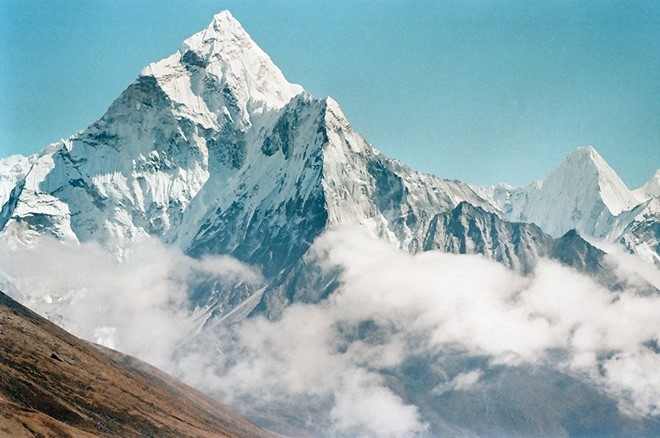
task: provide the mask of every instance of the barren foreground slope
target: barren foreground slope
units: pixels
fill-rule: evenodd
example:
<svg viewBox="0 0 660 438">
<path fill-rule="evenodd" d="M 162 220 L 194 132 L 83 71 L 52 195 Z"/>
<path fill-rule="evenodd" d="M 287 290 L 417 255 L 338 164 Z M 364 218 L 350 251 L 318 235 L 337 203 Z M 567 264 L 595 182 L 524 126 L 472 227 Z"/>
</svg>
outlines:
<svg viewBox="0 0 660 438">
<path fill-rule="evenodd" d="M 91 344 L 75 337 L 0 292 L 0 436 L 25 437 L 39 436 L 58 437 L 120 436 L 125 437 L 265 437 L 272 436 L 213 400 L 144 363 L 112 351 L 103 351 Z"/>
</svg>

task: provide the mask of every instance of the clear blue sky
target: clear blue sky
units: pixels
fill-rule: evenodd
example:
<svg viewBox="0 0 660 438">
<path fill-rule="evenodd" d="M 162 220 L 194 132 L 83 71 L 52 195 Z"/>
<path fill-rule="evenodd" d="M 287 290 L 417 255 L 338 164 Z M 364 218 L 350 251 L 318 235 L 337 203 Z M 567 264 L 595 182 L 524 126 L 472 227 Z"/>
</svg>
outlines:
<svg viewBox="0 0 660 438">
<path fill-rule="evenodd" d="M 15 153 L 30 154 L 91 124 L 137 76 L 141 68 L 174 52 L 185 38 L 206 27 L 215 13 L 228 8 L 293 83 L 299 83 L 317 97 L 331 96 L 338 101 L 356 130 L 383 152 L 421 171 L 476 184 L 508 183 L 519 186 L 544 177 L 577 146 L 592 144 L 632 189 L 644 183 L 660 165 L 660 0 L 493 1 L 320 1 L 286 0 L 256 1 L 86 0 L 0 0 L 0 157 Z"/>
</svg>

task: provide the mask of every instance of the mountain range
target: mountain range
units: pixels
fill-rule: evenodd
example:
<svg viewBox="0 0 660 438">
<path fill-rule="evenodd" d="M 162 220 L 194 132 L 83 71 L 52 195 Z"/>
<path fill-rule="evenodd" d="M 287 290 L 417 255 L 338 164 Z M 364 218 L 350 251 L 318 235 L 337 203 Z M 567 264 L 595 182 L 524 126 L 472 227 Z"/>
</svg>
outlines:
<svg viewBox="0 0 660 438">
<path fill-rule="evenodd" d="M 323 303 L 342 286 L 340 265 L 330 268 L 313 246 L 325 232 L 349 228 L 358 229 L 409 254 L 433 252 L 481 255 L 524 277 L 533 274 L 541 260 L 551 260 L 594 279 L 613 293 L 631 285 L 619 275 L 609 248 L 616 247 L 656 270 L 660 265 L 660 170 L 642 188 L 630 190 L 592 146 L 579 147 L 545 179 L 520 188 L 507 186 L 480 187 L 417 172 L 379 152 L 352 127 L 335 100 L 315 98 L 287 80 L 229 12 L 217 14 L 208 28 L 188 38 L 174 54 L 145 68 L 97 122 L 29 157 L 13 156 L 0 160 L 0 237 L 8 251 L 32 246 L 44 235 L 72 245 L 95 243 L 109 250 L 118 260 L 129 259 L 132 245 L 153 238 L 197 260 L 227 255 L 258 270 L 263 279 L 257 284 L 235 283 L 219 285 L 213 278 L 199 278 L 190 287 L 187 306 L 202 313 L 189 337 L 199 339 L 217 334 L 218 328 L 261 318 L 277 322 L 291 305 Z M 411 379 L 414 374 L 431 378 L 430 358 L 413 373 L 398 371 L 391 376 L 404 389 L 397 392 L 421 405 L 433 433 L 483 434 L 488 426 L 447 426 L 449 411 L 422 400 L 430 394 Z M 501 421 L 503 434 L 538 434 L 571 431 L 567 421 L 550 423 L 529 417 L 530 424 L 556 427 L 546 430 L 499 418 L 485 424 Z M 543 388 L 561 398 L 559 387 L 580 380 L 554 371 L 545 373 L 531 388 Z M 491 378 L 521 386 L 536 372 L 526 368 L 521 370 L 499 369 Z M 56 308 L 43 301 L 32 301 L 37 310 L 65 323 L 75 297 Z M 4 272 L 4 282 L 17 298 L 24 294 L 11 273 Z M 638 292 L 658 294 L 657 285 L 647 281 L 634 283 Z M 655 418 L 648 424 L 635 422 L 635 432 L 659 430 Z M 514 404 L 520 408 L 531 393 L 521 389 Z M 318 429 L 302 427 L 293 431 L 319 433 Z M 461 406 L 456 395 L 446 405 Z M 592 433 L 603 430 L 579 423 Z"/>
</svg>

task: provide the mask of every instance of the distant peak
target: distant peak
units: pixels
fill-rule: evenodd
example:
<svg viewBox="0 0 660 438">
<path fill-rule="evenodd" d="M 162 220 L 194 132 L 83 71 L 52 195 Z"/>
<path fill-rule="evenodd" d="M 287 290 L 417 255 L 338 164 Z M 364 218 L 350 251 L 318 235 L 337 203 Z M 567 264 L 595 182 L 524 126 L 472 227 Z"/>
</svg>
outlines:
<svg viewBox="0 0 660 438">
<path fill-rule="evenodd" d="M 346 120 L 346 118 L 338 103 L 332 98 L 330 97 L 326 97 L 324 101 L 326 106 L 327 110 L 332 113 L 339 118 L 339 119 Z"/>
<path fill-rule="evenodd" d="M 604 160 L 593 146 L 589 145 L 585 145 L 587 146 L 582 146 L 577 148 L 568 156 L 568 160 L 582 160 L 586 159 L 594 161 L 600 160 L 604 162 Z"/>
<path fill-rule="evenodd" d="M 574 150 L 554 173 L 554 177 L 569 185 L 566 190 L 588 190 L 589 186 L 596 191 L 612 214 L 616 215 L 633 207 L 637 201 L 635 196 L 600 154 L 596 150 L 593 146 L 582 146 Z"/>
<path fill-rule="evenodd" d="M 570 165 L 587 166 L 592 167 L 599 173 L 603 172 L 609 176 L 616 175 L 615 172 L 593 146 L 588 145 L 576 148 L 566 159 L 566 164 Z"/>
<path fill-rule="evenodd" d="M 596 149 L 591 145 L 584 145 L 586 146 L 581 146 L 576 148 L 574 152 L 576 153 L 587 154 L 592 154 L 597 153 Z M 570 231 L 574 231 L 576 230 L 572 230 Z"/>
</svg>

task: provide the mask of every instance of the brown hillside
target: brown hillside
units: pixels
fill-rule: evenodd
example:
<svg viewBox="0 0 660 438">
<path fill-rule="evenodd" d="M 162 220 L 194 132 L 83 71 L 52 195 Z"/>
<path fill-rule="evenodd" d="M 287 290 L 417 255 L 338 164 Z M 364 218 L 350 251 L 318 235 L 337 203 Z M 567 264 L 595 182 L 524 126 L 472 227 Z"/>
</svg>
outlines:
<svg viewBox="0 0 660 438">
<path fill-rule="evenodd" d="M 110 350 L 106 351 L 73 336 L 0 292 L 0 436 L 23 437 L 78 437 L 101 436 L 142 437 L 274 437 L 215 401 L 141 361 Z"/>
</svg>

